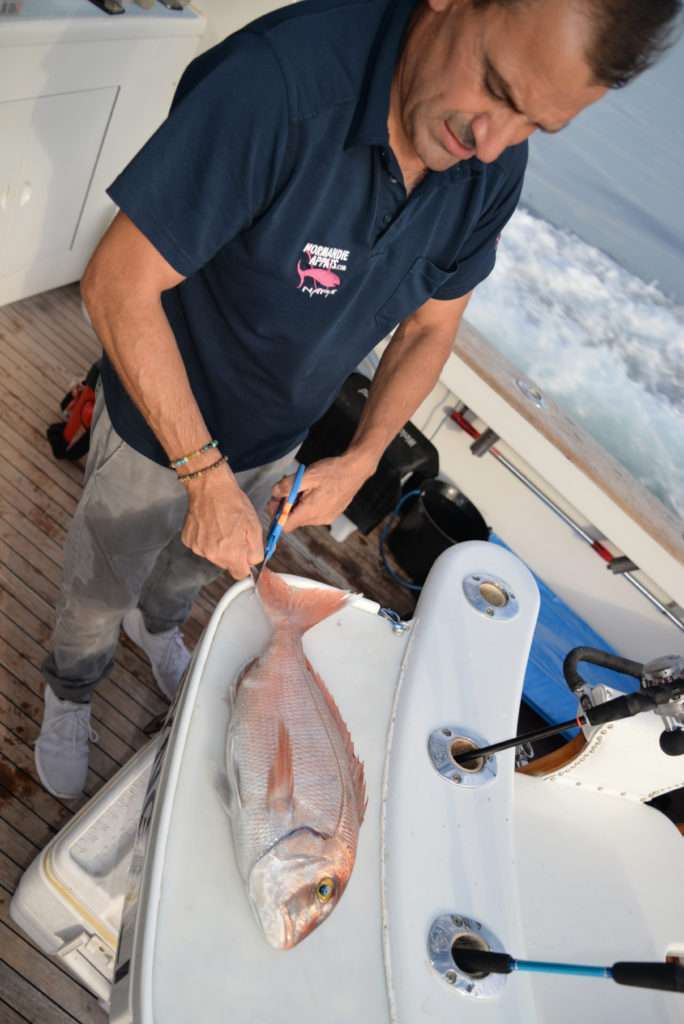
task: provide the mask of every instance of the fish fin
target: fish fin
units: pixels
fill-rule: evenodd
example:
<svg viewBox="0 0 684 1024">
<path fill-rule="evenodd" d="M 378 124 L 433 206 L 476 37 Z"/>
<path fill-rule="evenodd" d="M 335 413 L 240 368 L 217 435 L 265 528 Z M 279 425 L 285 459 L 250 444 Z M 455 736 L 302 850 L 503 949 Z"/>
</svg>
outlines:
<svg viewBox="0 0 684 1024">
<path fill-rule="evenodd" d="M 231 816 L 242 810 L 243 802 L 240 790 L 240 778 L 239 765 L 234 735 L 230 734 L 228 739 L 226 753 L 226 774 L 223 789 L 224 803 L 227 811 Z"/>
<path fill-rule="evenodd" d="M 222 802 L 229 814 L 234 814 L 240 811 L 244 805 L 240 788 L 240 776 L 235 733 L 232 724 L 238 690 L 259 658 L 255 657 L 245 664 L 226 693 L 224 699 L 229 709 L 229 723 L 226 744 L 226 775 L 219 789 Z"/>
<path fill-rule="evenodd" d="M 347 591 L 326 587 L 305 588 L 289 586 L 281 576 L 265 567 L 257 584 L 261 598 L 274 627 L 285 624 L 302 634 L 343 607 L 354 595 Z"/>
<path fill-rule="evenodd" d="M 355 752 L 351 735 L 348 728 L 334 699 L 323 680 L 310 663 L 309 659 L 305 657 L 305 663 L 315 682 L 325 699 L 343 738 L 344 744 L 352 765 L 352 779 L 359 815 L 359 825 L 363 821 L 367 805 L 367 799 L 364 766 Z"/>
<path fill-rule="evenodd" d="M 217 773 L 215 781 L 215 789 L 222 807 L 228 816 L 232 816 L 235 812 L 235 798 L 233 793 L 233 789 L 226 774 L 222 773 Z"/>
<path fill-rule="evenodd" d="M 250 659 L 243 667 L 238 674 L 233 685 L 229 692 L 228 701 L 231 706 L 241 685 L 252 669 L 259 660 L 259 656 Z"/>
<path fill-rule="evenodd" d="M 270 768 L 267 783 L 266 802 L 270 810 L 276 813 L 288 812 L 294 808 L 294 768 L 290 736 L 284 721 L 280 718 L 278 728 L 278 739 L 274 759 Z"/>
</svg>

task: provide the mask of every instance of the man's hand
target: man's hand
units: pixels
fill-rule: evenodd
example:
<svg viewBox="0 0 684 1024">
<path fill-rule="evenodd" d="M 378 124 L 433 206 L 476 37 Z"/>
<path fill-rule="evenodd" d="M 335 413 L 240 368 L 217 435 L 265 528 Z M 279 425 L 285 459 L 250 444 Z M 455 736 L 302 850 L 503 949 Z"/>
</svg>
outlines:
<svg viewBox="0 0 684 1024">
<path fill-rule="evenodd" d="M 290 532 L 305 525 L 330 525 L 350 503 L 357 492 L 374 471 L 375 467 L 344 456 L 323 459 L 312 464 L 304 473 L 297 502 L 289 516 L 283 532 Z M 268 506 L 268 511 L 271 516 L 275 514 L 280 498 L 287 498 L 294 481 L 294 474 L 284 478 L 275 485 Z"/>
<path fill-rule="evenodd" d="M 188 491 L 189 506 L 181 537 L 184 544 L 196 553 L 229 572 L 234 579 L 241 579 L 249 575 L 251 566 L 261 562 L 264 556 L 262 527 L 254 507 L 226 466 L 213 471 L 203 474 L 185 485 Z"/>
</svg>

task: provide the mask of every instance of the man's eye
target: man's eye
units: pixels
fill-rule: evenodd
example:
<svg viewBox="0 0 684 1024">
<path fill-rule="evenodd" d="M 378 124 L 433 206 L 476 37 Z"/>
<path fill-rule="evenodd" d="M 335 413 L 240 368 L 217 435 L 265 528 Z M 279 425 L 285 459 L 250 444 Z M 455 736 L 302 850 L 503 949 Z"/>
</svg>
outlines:
<svg viewBox="0 0 684 1024">
<path fill-rule="evenodd" d="M 505 102 L 505 97 L 496 91 L 490 82 L 485 78 L 485 87 L 490 96 L 502 102 Z"/>
</svg>

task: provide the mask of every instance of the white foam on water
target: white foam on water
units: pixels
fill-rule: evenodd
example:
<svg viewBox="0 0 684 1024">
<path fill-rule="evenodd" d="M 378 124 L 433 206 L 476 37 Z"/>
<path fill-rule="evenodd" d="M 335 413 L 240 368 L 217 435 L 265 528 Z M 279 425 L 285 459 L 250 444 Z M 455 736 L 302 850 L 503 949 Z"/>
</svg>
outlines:
<svg viewBox="0 0 684 1024">
<path fill-rule="evenodd" d="M 477 288 L 466 317 L 492 344 L 533 379 L 638 479 L 674 512 L 684 519 L 684 308 L 669 301 L 654 284 L 646 284 L 600 251 L 520 208 L 501 235 L 495 272 Z"/>
</svg>

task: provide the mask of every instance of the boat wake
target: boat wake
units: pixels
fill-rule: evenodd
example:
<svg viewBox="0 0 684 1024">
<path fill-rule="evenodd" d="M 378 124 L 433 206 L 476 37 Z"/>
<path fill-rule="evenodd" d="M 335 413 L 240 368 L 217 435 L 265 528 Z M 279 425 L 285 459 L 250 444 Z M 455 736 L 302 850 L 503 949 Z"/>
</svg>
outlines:
<svg viewBox="0 0 684 1024">
<path fill-rule="evenodd" d="M 495 272 L 477 289 L 466 317 L 492 344 L 529 375 L 618 460 L 676 514 L 684 519 L 684 307 L 673 303 L 653 284 L 647 284 L 600 251 L 521 208 L 517 211 L 501 237 Z"/>
</svg>

